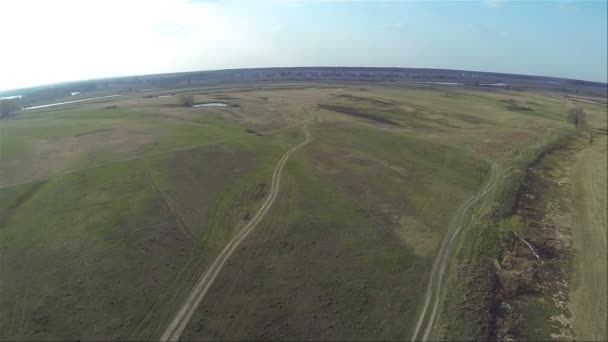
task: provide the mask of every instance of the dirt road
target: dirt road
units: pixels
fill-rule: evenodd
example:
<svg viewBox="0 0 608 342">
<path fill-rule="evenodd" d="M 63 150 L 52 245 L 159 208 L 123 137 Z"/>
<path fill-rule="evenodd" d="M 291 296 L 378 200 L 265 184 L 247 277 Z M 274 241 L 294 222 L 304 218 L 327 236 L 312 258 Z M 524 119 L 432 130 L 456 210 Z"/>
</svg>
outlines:
<svg viewBox="0 0 608 342">
<path fill-rule="evenodd" d="M 478 192 L 466 200 L 457 211 L 448 227 L 448 231 L 441 245 L 432 268 L 424 303 L 423 309 L 420 315 L 414 332 L 411 339 L 412 341 L 419 340 L 426 341 L 433 329 L 440 300 L 440 294 L 444 278 L 446 272 L 453 247 L 461 236 L 462 229 L 466 222 L 468 210 L 478 201 L 494 188 L 497 178 L 497 165 L 493 163 L 490 178 L 485 186 Z M 425 326 L 424 333 L 420 338 L 421 330 Z"/>
<path fill-rule="evenodd" d="M 571 171 L 571 178 L 573 194 L 574 213 L 572 223 L 572 233 L 574 249 L 573 272 L 573 286 L 571 290 L 573 325 L 577 339 L 583 341 L 605 341 L 608 337 L 607 316 L 608 306 L 607 302 L 608 288 L 606 274 L 608 267 L 607 236 L 608 232 L 607 211 L 607 142 L 605 136 L 596 142 L 593 146 L 582 151 L 578 156 Z"/>
<path fill-rule="evenodd" d="M 276 199 L 280 188 L 281 173 L 283 168 L 291 154 L 312 141 L 312 137 L 306 125 L 304 125 L 303 130 L 305 134 L 305 141 L 289 149 L 281 158 L 278 162 L 273 173 L 269 195 L 266 197 L 259 210 L 243 229 L 229 242 L 210 266 L 204 272 L 196 283 L 183 304 L 177 312 L 169 325 L 161 336 L 160 341 L 177 341 L 180 337 L 200 303 L 222 269 L 227 260 L 241 243 L 263 218 Z"/>
</svg>

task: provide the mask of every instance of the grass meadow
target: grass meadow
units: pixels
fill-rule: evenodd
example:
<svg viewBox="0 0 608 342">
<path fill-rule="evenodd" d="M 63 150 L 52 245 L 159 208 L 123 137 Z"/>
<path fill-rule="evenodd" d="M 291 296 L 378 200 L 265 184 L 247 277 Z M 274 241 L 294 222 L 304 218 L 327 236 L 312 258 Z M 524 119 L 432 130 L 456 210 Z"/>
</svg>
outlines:
<svg viewBox="0 0 608 342">
<path fill-rule="evenodd" d="M 577 99 L 548 94 L 455 87 L 424 87 L 348 84 L 274 84 L 266 86 L 239 86 L 211 89 L 187 89 L 197 102 L 226 102 L 228 107 L 181 108 L 177 96 L 154 97 L 154 92 L 21 112 L 14 118 L 0 121 L 0 339 L 157 339 L 199 276 L 229 240 L 249 221 L 267 194 L 273 169 L 283 153 L 305 139 L 298 126 L 308 123 L 314 141 L 294 154 L 285 167 L 279 198 L 258 227 L 228 261 L 184 333 L 183 339 L 331 339 L 407 339 L 411 335 L 426 289 L 431 267 L 454 212 L 486 182 L 491 164 L 507 162 L 516 152 L 538 143 L 537 137 L 548 130 L 564 129 L 567 106 Z M 584 102 L 594 126 L 605 127 L 601 106 Z"/>
</svg>

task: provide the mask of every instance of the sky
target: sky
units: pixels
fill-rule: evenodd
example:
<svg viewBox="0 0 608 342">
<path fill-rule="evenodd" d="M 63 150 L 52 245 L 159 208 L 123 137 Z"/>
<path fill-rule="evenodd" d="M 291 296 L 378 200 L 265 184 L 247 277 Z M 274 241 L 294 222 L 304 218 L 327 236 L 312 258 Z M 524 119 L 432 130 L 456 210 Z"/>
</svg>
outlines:
<svg viewBox="0 0 608 342">
<path fill-rule="evenodd" d="M 442 68 L 544 75 L 607 82 L 607 1 L 519 1 L 511 0 L 457 1 L 422 1 L 226 0 L 0 0 L 0 38 L 2 42 L 0 53 L 0 91 L 4 90 L 65 81 L 132 75 L 235 68 L 295 66 L 353 66 Z"/>
</svg>

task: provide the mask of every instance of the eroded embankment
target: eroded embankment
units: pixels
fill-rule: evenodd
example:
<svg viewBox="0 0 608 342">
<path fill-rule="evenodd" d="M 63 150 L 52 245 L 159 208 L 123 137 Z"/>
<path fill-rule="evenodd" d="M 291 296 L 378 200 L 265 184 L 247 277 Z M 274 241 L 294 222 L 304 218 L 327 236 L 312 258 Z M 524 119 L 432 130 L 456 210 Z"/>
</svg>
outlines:
<svg viewBox="0 0 608 342">
<path fill-rule="evenodd" d="M 496 291 L 497 308 L 496 313 L 496 339 L 501 340 L 546 340 L 551 339 L 570 340 L 574 339 L 569 302 L 570 266 L 572 258 L 572 208 L 569 169 L 573 164 L 575 155 L 583 146 L 577 138 L 570 138 L 565 144 L 544 155 L 529 167 L 519 190 L 513 213 L 503 225 L 503 235 L 501 241 L 501 249 L 502 255 L 497 264 L 498 285 Z"/>
<path fill-rule="evenodd" d="M 441 314 L 438 338 L 450 340 L 493 340 L 503 338 L 503 318 L 500 308 L 505 308 L 503 283 L 506 274 L 501 274 L 505 269 L 502 265 L 503 260 L 509 252 L 509 241 L 517 241 L 522 253 L 529 253 L 531 260 L 536 259 L 534 245 L 513 222 L 517 222 L 518 209 L 522 192 L 524 192 L 529 169 L 540 163 L 547 155 L 566 146 L 574 134 L 572 130 L 547 130 L 538 136 L 534 144 L 523 149 L 517 150 L 501 164 L 500 178 L 494 192 L 486 203 L 490 203 L 487 208 L 480 208 L 475 221 L 469 229 L 464 243 L 458 248 L 458 252 L 453 261 L 453 271 L 448 277 Z"/>
</svg>

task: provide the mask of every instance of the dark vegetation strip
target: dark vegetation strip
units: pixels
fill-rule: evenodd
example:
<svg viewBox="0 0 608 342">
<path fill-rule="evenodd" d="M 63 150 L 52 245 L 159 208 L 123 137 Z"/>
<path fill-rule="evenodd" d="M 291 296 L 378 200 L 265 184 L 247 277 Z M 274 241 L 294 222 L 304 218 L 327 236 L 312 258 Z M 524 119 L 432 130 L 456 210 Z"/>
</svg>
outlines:
<svg viewBox="0 0 608 342">
<path fill-rule="evenodd" d="M 500 285 L 497 274 L 496 262 L 502 258 L 501 241 L 511 236 L 508 231 L 503 231 L 502 227 L 511 215 L 515 213 L 518 196 L 528 169 L 537 163 L 548 153 L 564 146 L 574 134 L 573 130 L 560 129 L 543 132 L 532 146 L 519 150 L 515 150 L 510 158 L 503 163 L 503 177 L 494 192 L 490 208 L 472 225 L 467 233 L 466 242 L 458 251 L 454 262 L 457 266 L 447 280 L 444 306 L 440 314 L 440 339 L 455 340 L 495 340 L 498 307 L 500 302 Z"/>
<path fill-rule="evenodd" d="M 570 281 L 568 267 L 572 249 L 569 245 L 560 243 L 569 235 L 568 227 L 558 223 L 550 223 L 550 212 L 570 213 L 570 208 L 566 203 L 569 196 L 570 183 L 560 183 L 560 172 L 555 172 L 570 163 L 576 150 L 580 149 L 579 139 L 570 138 L 562 144 L 542 155 L 530 165 L 525 174 L 517 195 L 517 201 L 513 208 L 513 216 L 501 228 L 501 251 L 502 257 L 499 262 L 499 289 L 495 295 L 497 304 L 496 315 L 497 340 L 547 340 L 554 333 L 565 338 L 574 334 L 571 325 L 549 324 L 548 316 L 562 314 L 567 318 L 572 317 L 570 310 L 556 302 L 567 302 L 568 285 Z M 540 302 L 540 298 L 551 299 Z M 521 248 L 522 240 L 526 245 Z"/>
<path fill-rule="evenodd" d="M 113 131 L 116 129 L 99 129 L 97 130 L 87 132 L 79 133 L 78 133 L 73 136 L 78 137 L 89 135 L 106 132 Z"/>
<path fill-rule="evenodd" d="M 480 98 L 495 101 L 501 103 L 505 102 L 504 101 L 503 99 L 497 98 L 476 94 L 469 93 L 451 90 L 447 93 L 454 94 L 467 96 Z M 473 89 L 471 90 L 476 90 L 474 89 Z"/>
<path fill-rule="evenodd" d="M 376 98 L 363 97 L 345 94 L 342 94 L 342 95 L 335 96 L 339 98 L 344 98 L 356 101 L 367 102 L 368 102 L 379 105 L 388 105 L 392 106 L 395 105 L 391 102 L 383 100 L 375 99 Z"/>
<path fill-rule="evenodd" d="M 508 105 L 507 108 L 508 109 L 512 111 L 535 111 L 531 108 L 526 106 L 518 105 Z"/>
<path fill-rule="evenodd" d="M 326 104 L 319 104 L 318 106 L 319 108 L 328 110 L 353 116 L 363 118 L 381 123 L 398 126 L 400 124 L 396 122 L 382 116 L 355 108 Z"/>
</svg>

